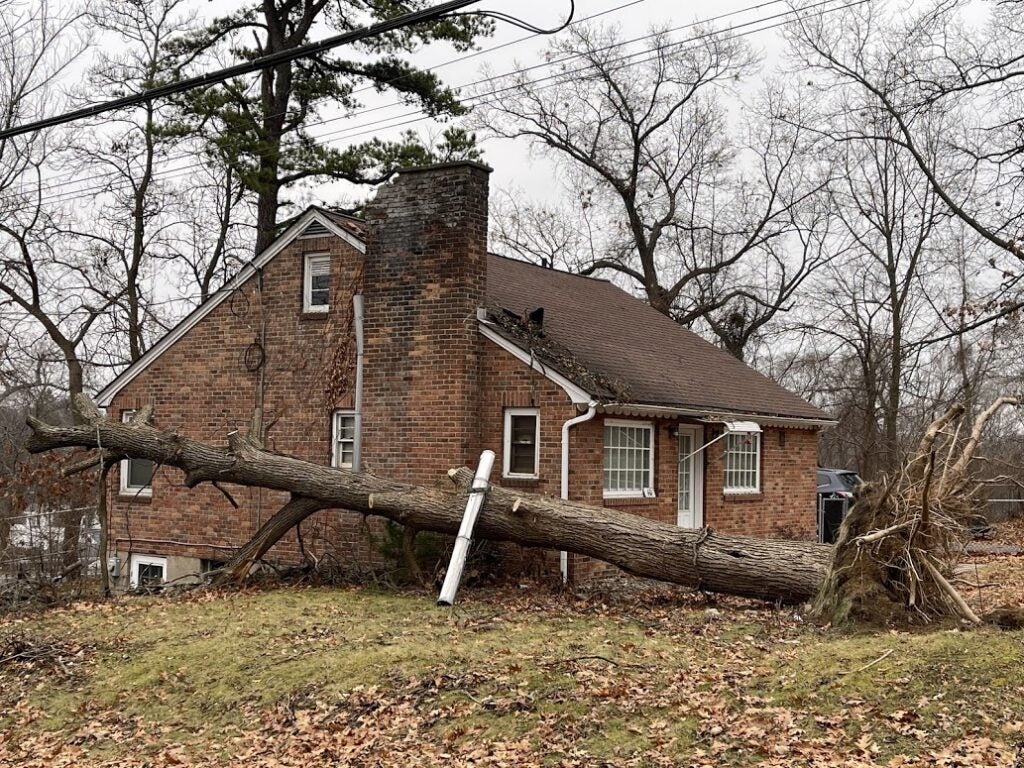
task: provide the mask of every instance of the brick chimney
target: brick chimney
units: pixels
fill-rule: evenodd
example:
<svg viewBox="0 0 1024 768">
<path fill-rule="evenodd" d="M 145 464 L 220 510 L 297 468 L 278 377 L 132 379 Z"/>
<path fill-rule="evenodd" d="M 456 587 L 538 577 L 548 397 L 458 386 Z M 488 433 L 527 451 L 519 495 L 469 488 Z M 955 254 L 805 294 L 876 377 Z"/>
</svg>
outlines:
<svg viewBox="0 0 1024 768">
<path fill-rule="evenodd" d="M 475 466 L 479 451 L 477 308 L 484 305 L 486 285 L 489 168 L 475 162 L 459 162 L 405 170 L 380 190 L 367 210 L 367 248 L 364 277 L 365 331 L 362 442 L 363 465 L 367 471 L 412 482 L 436 482 L 448 468 L 468 464 Z"/>
</svg>

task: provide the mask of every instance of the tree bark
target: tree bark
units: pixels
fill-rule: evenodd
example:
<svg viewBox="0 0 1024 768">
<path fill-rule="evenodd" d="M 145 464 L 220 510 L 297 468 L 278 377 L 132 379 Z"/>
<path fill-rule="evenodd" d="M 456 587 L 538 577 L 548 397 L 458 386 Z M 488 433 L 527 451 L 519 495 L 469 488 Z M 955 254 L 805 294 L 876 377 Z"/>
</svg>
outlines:
<svg viewBox="0 0 1024 768">
<path fill-rule="evenodd" d="M 831 548 L 819 544 L 721 535 L 709 529 L 689 530 L 614 510 L 492 487 L 488 492 L 475 532 L 477 537 L 535 547 L 565 550 L 609 562 L 629 573 L 720 593 L 786 602 L 801 602 L 813 597 L 826 575 Z M 214 481 L 290 492 L 294 499 L 273 516 L 229 564 L 228 572 L 247 573 L 249 565 L 295 524 L 319 509 L 334 508 L 381 516 L 420 530 L 457 534 L 473 472 L 467 468 L 450 471 L 455 489 L 412 485 L 311 463 L 261 449 L 256 442 L 235 432 L 228 436 L 228 448 L 218 448 L 142 423 L 109 422 L 81 397 L 80 408 L 86 415 L 87 425 L 54 426 L 29 418 L 33 433 L 26 446 L 33 454 L 66 447 L 91 447 L 97 445 L 97 434 L 106 450 L 182 469 L 187 487 Z"/>
</svg>

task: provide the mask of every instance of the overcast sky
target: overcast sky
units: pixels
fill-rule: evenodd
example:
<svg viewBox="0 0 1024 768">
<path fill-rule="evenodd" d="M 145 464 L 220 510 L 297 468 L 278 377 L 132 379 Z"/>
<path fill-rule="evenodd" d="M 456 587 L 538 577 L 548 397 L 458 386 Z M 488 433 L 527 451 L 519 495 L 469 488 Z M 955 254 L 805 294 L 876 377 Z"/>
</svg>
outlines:
<svg viewBox="0 0 1024 768">
<path fill-rule="evenodd" d="M 678 27 L 719 16 L 716 28 L 737 27 L 745 33 L 775 22 L 759 20 L 785 12 L 786 3 L 749 0 L 695 0 L 685 3 L 662 0 L 578 0 L 575 19 L 604 14 L 593 22 L 619 25 L 626 40 L 646 34 L 652 26 Z M 461 86 L 480 79 L 485 65 L 498 75 L 513 71 L 517 64 L 536 64 L 549 39 L 532 35 L 508 24 L 498 22 L 495 35 L 480 42 L 481 52 L 468 58 L 443 45 L 427 46 L 410 57 L 416 65 L 433 69 L 449 86 Z M 325 107 L 324 118 L 336 118 L 324 125 L 311 127 L 311 132 L 335 142 L 367 140 L 375 135 L 390 139 L 406 129 L 438 134 L 442 128 L 432 121 L 411 116 L 412 107 L 397 103 L 392 95 L 365 94 L 370 111 L 342 120 L 337 112 Z M 489 140 L 484 143 L 485 161 L 494 168 L 492 189 L 522 188 L 529 196 L 549 199 L 559 186 L 551 181 L 557 176 L 549 160 L 531 155 L 527 143 Z M 569 0 L 484 0 L 472 7 L 507 12 L 534 25 L 547 28 L 558 26 L 569 11 Z M 753 47 L 765 53 L 765 70 L 778 65 L 782 45 L 776 29 L 747 35 Z M 302 202 L 322 202 L 331 204 L 353 196 L 353 191 L 340 184 L 324 184 L 311 189 Z M 197 1 L 194 7 L 201 17 L 210 18 L 239 7 L 239 0 Z M 684 38 L 689 32 L 682 28 L 675 36 Z M 330 34 L 323 28 L 314 38 Z M 842 5 L 844 0 L 835 0 L 835 5 Z"/>
</svg>

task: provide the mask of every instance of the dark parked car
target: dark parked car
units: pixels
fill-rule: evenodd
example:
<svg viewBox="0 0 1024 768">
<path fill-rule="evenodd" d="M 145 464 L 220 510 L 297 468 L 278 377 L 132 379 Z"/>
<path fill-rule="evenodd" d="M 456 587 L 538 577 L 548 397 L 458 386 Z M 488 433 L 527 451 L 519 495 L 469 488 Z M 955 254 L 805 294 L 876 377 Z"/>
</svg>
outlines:
<svg viewBox="0 0 1024 768">
<path fill-rule="evenodd" d="M 839 498 L 854 499 L 862 480 L 856 472 L 850 470 L 829 468 L 818 468 L 817 473 L 817 490 L 819 498 Z"/>
<path fill-rule="evenodd" d="M 862 481 L 857 473 L 849 470 L 826 468 L 818 468 L 817 473 L 817 486 L 819 513 L 818 524 L 819 542 L 835 543 L 843 520 L 855 500 L 858 489 Z"/>
</svg>

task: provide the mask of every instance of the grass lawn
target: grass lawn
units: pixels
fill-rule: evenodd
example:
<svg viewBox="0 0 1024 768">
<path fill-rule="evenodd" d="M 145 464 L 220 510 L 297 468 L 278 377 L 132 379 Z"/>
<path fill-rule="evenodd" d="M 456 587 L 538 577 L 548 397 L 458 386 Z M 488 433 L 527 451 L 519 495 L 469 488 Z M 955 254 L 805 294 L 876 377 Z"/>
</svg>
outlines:
<svg viewBox="0 0 1024 768">
<path fill-rule="evenodd" d="M 666 588 L 572 597 L 539 590 L 464 590 L 455 609 L 438 609 L 426 593 L 333 588 L 282 588 L 273 591 L 194 595 L 183 599 L 131 598 L 0 621 L 0 766 L 187 766 L 652 765 L 1013 765 L 1024 738 L 1024 633 L 995 630 L 848 633 L 808 626 L 791 613 L 731 599 L 712 606 L 704 597 Z M 1024 560 L 989 565 L 985 578 L 1024 584 Z"/>
</svg>

